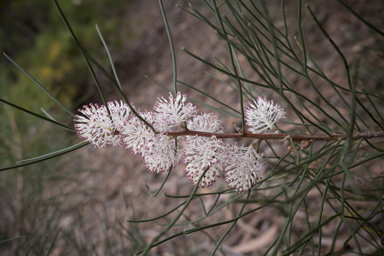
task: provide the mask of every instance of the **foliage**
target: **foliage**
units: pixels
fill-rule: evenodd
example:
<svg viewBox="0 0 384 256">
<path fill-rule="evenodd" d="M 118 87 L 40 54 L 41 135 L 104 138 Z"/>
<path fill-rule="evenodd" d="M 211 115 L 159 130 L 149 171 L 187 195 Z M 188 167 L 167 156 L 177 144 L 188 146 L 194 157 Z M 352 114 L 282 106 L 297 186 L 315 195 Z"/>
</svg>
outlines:
<svg viewBox="0 0 384 256">
<path fill-rule="evenodd" d="M 13 252 L 24 253 L 28 251 L 36 255 L 47 254 L 55 242 L 57 231 L 62 234 L 65 230 L 58 231 L 61 224 L 56 221 L 66 215 L 64 210 L 68 209 L 67 198 L 77 193 L 81 193 L 81 189 L 74 189 L 71 193 L 65 190 L 77 183 L 72 177 L 91 172 L 74 166 L 77 158 L 73 155 L 71 158 L 53 159 L 30 166 L 21 167 L 13 172 L 2 172 L 0 180 L 0 207 L 3 221 L 0 226 L 0 241 L 21 235 L 11 243 L 7 242 L 2 243 L 0 251 L 4 252 L 13 247 Z M 0 27 L 0 48 L 17 61 L 55 96 L 69 108 L 77 107 L 75 101 L 79 96 L 79 89 L 86 87 L 88 70 L 78 55 L 77 51 L 70 39 L 69 34 L 58 15 L 54 5 L 48 1 L 6 1 L 1 2 Z M 70 132 L 41 123 L 40 119 L 1 103 L 0 108 L 0 160 L 2 167 L 14 165 L 20 160 L 29 158 L 69 146 L 73 140 Z M 0 98 L 43 116 L 50 120 L 54 119 L 67 124 L 71 122 L 59 110 L 56 105 L 31 79 L 5 59 L 0 61 Z M 129 1 L 97 1 L 62 1 L 62 7 L 68 13 L 67 17 L 77 23 L 76 31 L 87 46 L 87 50 L 91 52 L 98 51 L 101 47 L 100 41 L 94 40 L 98 33 L 93 29 L 89 29 L 90 24 L 94 24 L 103 17 L 108 19 L 100 25 L 108 35 L 116 32 L 115 27 L 119 24 L 129 26 L 124 19 L 124 9 L 129 5 Z M 122 38 L 111 37 L 110 41 L 118 50 L 122 44 Z M 45 192 L 53 187 L 56 192 L 47 196 Z M 82 100 L 90 95 L 81 95 Z M 62 170 L 71 170 L 63 175 Z M 101 62 L 108 60 L 100 58 Z"/>
<path fill-rule="evenodd" d="M 0 48 L 19 63 L 49 89 L 54 92 L 64 104 L 69 105 L 78 95 L 79 87 L 87 82 L 86 73 L 87 69 L 83 64 L 82 60 L 78 58 L 77 51 L 70 39 L 70 35 L 60 19 L 54 6 L 48 1 L 6 1 L 2 5 L 2 16 L 0 16 L 0 36 L 7 39 L 0 42 Z M 124 26 L 130 26 L 125 20 L 123 10 L 129 5 L 129 1 L 101 1 L 95 2 L 87 0 L 81 1 L 61 1 L 63 10 L 68 14 L 67 18 L 77 24 L 76 31 L 82 41 L 87 47 L 87 51 L 92 52 L 98 51 L 102 45 L 95 39 L 97 32 L 89 27 L 101 20 L 101 16 L 106 21 L 99 25 L 107 35 L 115 33 L 117 24 Z M 0 68 L 9 74 L 8 78 L 12 86 L 6 96 L 10 101 L 15 102 L 14 95 L 19 95 L 23 92 L 34 97 L 46 107 L 50 103 L 40 95 L 36 87 L 32 86 L 33 82 L 23 74 L 8 65 L 8 63 L 2 62 Z M 31 101 L 25 101 L 20 106 L 36 111 L 40 108 Z M 111 43 L 118 49 L 122 44 L 122 38 L 112 37 Z M 129 37 L 135 36 L 127 31 Z M 100 61 L 105 62 L 106 58 Z"/>
</svg>

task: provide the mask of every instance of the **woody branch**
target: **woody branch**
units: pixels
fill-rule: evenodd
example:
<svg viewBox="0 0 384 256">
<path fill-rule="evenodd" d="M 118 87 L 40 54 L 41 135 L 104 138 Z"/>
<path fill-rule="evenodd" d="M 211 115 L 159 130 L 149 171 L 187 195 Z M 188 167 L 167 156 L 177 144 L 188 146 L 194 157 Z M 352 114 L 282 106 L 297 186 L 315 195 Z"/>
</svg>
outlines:
<svg viewBox="0 0 384 256">
<path fill-rule="evenodd" d="M 172 132 L 168 132 L 167 135 L 172 137 L 185 136 L 193 136 L 197 135 L 198 136 L 209 137 L 214 136 L 217 138 L 248 138 L 264 140 L 282 140 L 287 138 L 291 138 L 294 140 L 303 140 L 324 141 L 345 140 L 349 137 L 345 134 L 334 134 L 330 135 L 322 134 L 311 134 L 307 135 L 287 134 L 288 133 L 280 134 L 258 134 L 246 133 L 242 134 L 238 133 L 214 133 L 198 131 L 188 130 L 189 131 Z M 354 133 L 352 137 L 353 140 L 364 139 L 379 138 L 384 137 L 384 130 L 379 132 L 372 132 L 358 133 Z"/>
</svg>

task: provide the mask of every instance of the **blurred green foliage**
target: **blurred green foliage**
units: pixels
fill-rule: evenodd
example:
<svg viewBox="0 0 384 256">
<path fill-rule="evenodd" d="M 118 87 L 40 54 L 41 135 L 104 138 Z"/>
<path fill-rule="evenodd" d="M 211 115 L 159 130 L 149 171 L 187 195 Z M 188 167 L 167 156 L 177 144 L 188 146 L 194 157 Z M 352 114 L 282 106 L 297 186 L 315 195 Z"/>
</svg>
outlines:
<svg viewBox="0 0 384 256">
<path fill-rule="evenodd" d="M 84 94 L 86 84 L 90 77 L 87 67 L 80 53 L 75 47 L 69 34 L 52 2 L 45 0 L 0 0 L 0 49 L 14 60 L 29 73 L 68 108 L 77 107 L 73 103 L 79 93 Z M 2 249 L 17 245 L 16 251 L 25 253 L 29 248 L 36 256 L 48 251 L 49 245 L 59 228 L 60 210 L 67 194 L 59 192 L 66 187 L 75 175 L 85 171 L 72 167 L 68 172 L 68 165 L 72 161 L 65 160 L 53 159 L 36 165 L 24 167 L 11 172 L 0 172 L 0 202 L 1 214 L 4 220 L 0 226 L 0 241 L 20 235 L 26 236 L 20 240 L 2 244 Z M 94 24 L 99 26 L 110 47 L 117 51 L 122 47 L 124 41 L 136 36 L 130 32 L 128 20 L 124 17 L 131 1 L 120 0 L 114 1 L 102 0 L 98 1 L 84 0 L 58 0 L 59 4 L 66 15 L 80 41 L 91 55 L 97 56 L 99 63 L 109 63 Z M 13 166 L 19 160 L 38 156 L 67 147 L 72 141 L 72 133 L 63 130 L 0 102 L 0 167 Z M 0 97 L 19 106 L 42 115 L 42 107 L 56 119 L 69 121 L 73 119 L 61 110 L 36 84 L 2 55 L 0 62 Z M 58 191 L 56 195 L 49 195 L 49 199 L 42 197 L 47 186 L 54 186 Z M 48 221 L 43 213 L 48 213 L 50 217 Z"/>
<path fill-rule="evenodd" d="M 0 0 L 1 9 L 0 14 L 0 48 L 18 63 L 66 106 L 70 108 L 73 101 L 77 96 L 80 90 L 84 93 L 84 88 L 90 76 L 82 57 L 73 44 L 69 34 L 52 2 L 44 0 L 29 1 L 25 0 L 14 1 L 10 0 Z M 125 18 L 125 12 L 129 6 L 130 1 L 110 1 L 72 0 L 70 1 L 58 1 L 62 9 L 66 14 L 68 21 L 72 24 L 79 39 L 87 48 L 88 52 L 104 59 L 98 59 L 102 63 L 108 63 L 106 55 L 97 53 L 104 50 L 94 27 L 97 23 L 111 46 L 118 51 L 125 39 L 135 35 L 129 35 L 130 31 L 128 22 Z M 4 56 L 0 62 L 0 97 L 8 101 L 34 112 L 42 114 L 41 107 L 48 111 L 61 112 L 56 110 L 57 105 L 29 78 L 9 61 Z M 0 104 L 0 117 L 3 121 L 1 126 L 2 132 L 15 130 L 10 125 L 10 114 L 14 120 L 14 127 L 18 127 L 18 131 L 22 138 L 28 138 L 27 134 L 37 119 L 19 111 Z M 13 154 L 3 139 L 0 137 L 1 166 L 16 163 L 9 154 Z M 36 152 L 29 150 L 28 156 L 34 156 Z M 22 140 L 20 147 L 26 148 Z M 11 141 L 15 136 L 10 136 Z M 117 27 L 122 28 L 116 31 Z M 117 31 L 121 34 L 115 34 Z"/>
<path fill-rule="evenodd" d="M 71 102 L 76 96 L 79 89 L 83 87 L 89 77 L 87 68 L 82 58 L 73 44 L 69 34 L 51 1 L 41 0 L 34 1 L 20 0 L 16 1 L 8 0 L 0 1 L 1 8 L 0 21 L 0 48 L 15 60 L 44 86 L 55 94 L 64 105 L 69 106 Z M 96 53 L 103 49 L 94 26 L 98 24 L 110 46 L 119 51 L 124 39 L 134 36 L 129 34 L 128 21 L 124 19 L 125 11 L 129 6 L 129 1 L 109 1 L 73 0 L 71 1 L 59 1 L 60 6 L 66 14 L 69 22 L 74 25 L 75 32 L 82 44 L 86 46 L 89 53 Z M 52 102 L 46 95 L 42 95 L 40 89 L 35 86 L 32 81 L 10 63 L 4 60 L 0 64 L 1 69 L 6 71 L 8 84 L 2 83 L 1 87 L 8 86 L 2 97 L 7 99 L 33 111 L 39 110 L 40 106 L 49 106 Z M 19 102 L 19 98 L 22 93 L 37 100 L 34 101 L 24 100 Z M 117 27 L 122 28 L 115 35 Z M 107 58 L 99 60 L 102 64 Z"/>
</svg>

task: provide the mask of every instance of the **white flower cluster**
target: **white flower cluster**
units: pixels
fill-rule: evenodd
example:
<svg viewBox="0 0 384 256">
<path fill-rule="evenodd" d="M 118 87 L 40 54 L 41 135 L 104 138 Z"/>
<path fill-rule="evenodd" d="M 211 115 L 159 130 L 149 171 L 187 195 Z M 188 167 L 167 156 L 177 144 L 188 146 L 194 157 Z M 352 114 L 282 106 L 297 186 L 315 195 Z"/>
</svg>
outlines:
<svg viewBox="0 0 384 256">
<path fill-rule="evenodd" d="M 222 122 L 214 114 L 198 114 L 196 107 L 190 103 L 186 104 L 186 96 L 179 92 L 175 99 L 170 92 L 170 99 L 159 98 L 151 112 L 136 110 L 139 115 L 156 130 L 156 133 L 133 113 L 129 106 L 123 102 L 109 102 L 108 107 L 91 104 L 78 111 L 84 115 L 75 115 L 75 128 L 79 136 L 96 147 L 104 147 L 108 145 L 121 146 L 131 150 L 132 154 L 141 154 L 143 161 L 150 172 L 155 173 L 165 172 L 180 162 L 186 164 L 185 173 L 194 186 L 204 171 L 208 169 L 199 185 L 200 187 L 211 186 L 222 173 L 229 186 L 239 193 L 248 191 L 258 180 L 262 178 L 267 168 L 266 161 L 254 150 L 254 143 L 247 147 L 231 144 L 227 144 L 213 135 L 209 137 L 197 136 L 180 136 L 176 138 L 168 136 L 168 132 L 172 132 L 180 126 L 184 130 L 214 133 L 224 133 Z M 284 110 L 278 106 L 260 97 L 248 106 L 246 110 L 246 120 L 252 133 L 267 133 L 274 130 L 273 126 L 280 118 L 284 118 L 285 114 Z M 183 138 L 185 146 L 181 147 Z"/>
</svg>

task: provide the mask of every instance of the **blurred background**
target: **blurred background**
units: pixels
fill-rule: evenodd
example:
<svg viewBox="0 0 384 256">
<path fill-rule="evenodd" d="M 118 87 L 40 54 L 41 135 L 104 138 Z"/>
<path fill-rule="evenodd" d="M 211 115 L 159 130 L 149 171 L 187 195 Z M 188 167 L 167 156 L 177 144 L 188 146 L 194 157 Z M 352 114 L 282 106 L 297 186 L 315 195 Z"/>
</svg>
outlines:
<svg viewBox="0 0 384 256">
<path fill-rule="evenodd" d="M 156 198 L 149 197 L 143 182 L 149 185 L 152 193 L 159 187 L 166 175 L 149 174 L 139 156 L 135 157 L 122 148 L 95 149 L 90 145 L 72 153 L 37 164 L 0 173 L 0 241 L 21 236 L 22 238 L 0 244 L 0 255 L 48 255 L 130 255 L 134 255 L 164 227 L 152 223 L 130 224 L 125 220 L 154 218 L 178 205 L 178 200 L 165 197 L 161 192 Z M 151 110 L 158 97 L 168 97 L 168 92 L 146 79 L 145 75 L 167 88 L 172 89 L 172 64 L 169 44 L 160 10 L 157 1 L 116 0 L 112 1 L 68 0 L 58 2 L 82 45 L 90 55 L 112 75 L 107 56 L 95 28 L 98 25 L 110 49 L 124 92 L 137 108 Z M 98 91 L 81 55 L 74 45 L 69 34 L 52 2 L 44 0 L 0 0 L 0 49 L 16 61 L 73 112 L 84 104 L 95 103 L 102 104 Z M 184 47 L 204 60 L 215 62 L 214 56 L 221 57 L 226 55 L 213 30 L 175 5 L 188 8 L 187 1 L 163 1 L 175 45 L 178 68 L 178 79 L 207 92 L 239 110 L 238 94 L 204 72 L 211 72 L 226 82 L 231 82 L 228 78 L 189 56 L 180 49 Z M 13 165 L 19 160 L 46 154 L 80 142 L 78 136 L 5 105 L 0 104 L 0 168 Z M 377 52 L 383 53 L 383 41 L 335 0 L 308 1 L 323 26 L 350 61 L 358 54 L 364 67 L 360 80 L 383 89 L 383 61 L 377 61 Z M 3 56 L 0 60 L 0 98 L 42 115 L 46 113 L 72 127 L 72 118 L 67 114 L 21 71 Z M 230 255 L 259 255 L 277 233 L 284 217 L 270 209 L 245 218 L 224 242 L 224 250 Z M 341 82 L 345 80 L 343 67 L 337 55 L 305 11 L 303 27 L 308 50 L 331 80 Z M 208 230 L 208 235 L 195 234 L 175 239 L 155 248 L 152 255 L 205 255 L 212 250 L 222 229 Z M 355 1 L 345 1 L 371 23 L 383 28 L 384 1 L 378 0 Z M 172 174 L 162 191 L 173 195 L 188 195 L 193 188 L 180 166 Z M 285 6 L 291 36 L 297 35 L 297 3 L 290 1 Z M 108 100 L 121 99 L 103 72 L 94 68 Z M 277 27 L 283 27 L 279 1 L 268 1 L 269 11 Z M 203 97 L 187 87 L 180 85 L 180 90 L 192 98 L 222 108 L 213 101 Z M 231 122 L 240 123 L 237 118 L 220 116 L 228 132 L 235 132 Z M 228 219 L 238 209 L 235 204 L 232 208 L 217 214 L 216 221 Z M 194 7 L 209 18 L 214 18 L 201 1 L 191 1 Z M 225 189 L 226 185 L 222 180 L 204 191 Z M 251 69 L 244 68 L 246 76 L 258 81 Z M 175 216 L 171 214 L 158 222 L 167 224 Z M 196 213 L 190 210 L 189 214 L 199 216 L 201 209 L 196 207 Z M 201 111 L 213 111 L 198 104 Z M 297 87 L 303 82 L 297 79 Z M 293 73 L 289 78 L 296 81 Z M 331 92 L 326 96 L 333 97 Z"/>
</svg>

